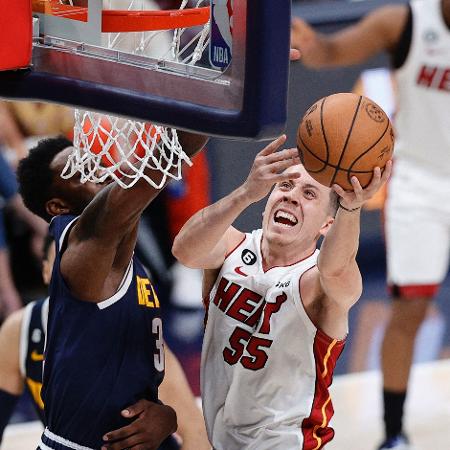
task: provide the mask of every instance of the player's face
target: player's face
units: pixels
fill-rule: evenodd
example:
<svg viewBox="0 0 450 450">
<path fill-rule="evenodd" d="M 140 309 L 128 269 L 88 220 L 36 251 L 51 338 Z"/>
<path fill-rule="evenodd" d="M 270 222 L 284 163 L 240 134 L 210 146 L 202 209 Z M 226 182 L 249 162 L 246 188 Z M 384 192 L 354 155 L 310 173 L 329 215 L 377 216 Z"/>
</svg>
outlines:
<svg viewBox="0 0 450 450">
<path fill-rule="evenodd" d="M 300 178 L 290 180 L 277 184 L 270 195 L 265 208 L 263 220 L 263 231 L 266 239 L 275 243 L 287 245 L 294 243 L 298 245 L 302 243 L 309 245 L 317 239 L 327 226 L 333 222 L 330 213 L 330 189 L 315 181 L 307 172 L 302 165 L 289 168 L 288 172 L 299 170 L 301 174 Z"/>
<path fill-rule="evenodd" d="M 51 164 L 50 167 L 54 174 L 54 181 L 53 185 L 58 197 L 67 205 L 70 213 L 76 215 L 80 214 L 95 196 L 105 185 L 88 182 L 84 183 L 81 183 L 79 174 L 68 179 L 64 179 L 60 177 L 64 167 L 73 148 L 69 147 L 56 155 Z"/>
</svg>

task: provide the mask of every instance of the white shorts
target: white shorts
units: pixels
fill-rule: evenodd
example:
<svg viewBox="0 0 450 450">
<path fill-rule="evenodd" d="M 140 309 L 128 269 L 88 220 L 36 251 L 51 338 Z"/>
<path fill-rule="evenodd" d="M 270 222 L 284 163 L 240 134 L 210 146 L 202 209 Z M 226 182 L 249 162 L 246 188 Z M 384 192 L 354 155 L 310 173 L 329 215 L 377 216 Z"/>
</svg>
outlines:
<svg viewBox="0 0 450 450">
<path fill-rule="evenodd" d="M 419 165 L 411 161 L 395 160 L 393 174 L 388 186 L 388 194 L 385 211 L 385 226 L 387 257 L 388 283 L 401 290 L 397 294 L 404 296 L 433 296 L 447 274 L 450 245 L 450 177 L 430 172 L 429 167 L 425 170 Z"/>
</svg>

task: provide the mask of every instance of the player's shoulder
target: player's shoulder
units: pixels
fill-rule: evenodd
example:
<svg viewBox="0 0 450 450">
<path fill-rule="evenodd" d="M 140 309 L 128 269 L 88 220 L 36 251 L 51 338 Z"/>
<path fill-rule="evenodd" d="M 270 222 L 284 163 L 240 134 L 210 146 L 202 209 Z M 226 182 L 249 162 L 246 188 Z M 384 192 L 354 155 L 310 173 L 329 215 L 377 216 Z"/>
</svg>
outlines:
<svg viewBox="0 0 450 450">
<path fill-rule="evenodd" d="M 3 337 L 8 338 L 19 337 L 22 323 L 25 313 L 25 308 L 21 308 L 8 316 L 3 323 L 0 328 L 0 333 Z"/>
<path fill-rule="evenodd" d="M 53 217 L 50 223 L 50 231 L 54 237 L 59 234 L 63 233 L 63 232 L 68 225 L 75 221 L 78 217 L 79 216 L 68 214 L 62 214 L 57 216 Z"/>
<path fill-rule="evenodd" d="M 225 240 L 225 251 L 224 260 L 226 260 L 230 255 L 234 253 L 237 248 L 246 240 L 246 233 L 243 232 L 232 226 L 230 226 L 226 231 L 224 236 Z"/>
<path fill-rule="evenodd" d="M 70 226 L 75 223 L 78 218 L 78 216 L 67 214 L 64 214 L 53 217 L 50 223 L 49 231 L 51 235 L 59 245 L 64 238 Z"/>
</svg>

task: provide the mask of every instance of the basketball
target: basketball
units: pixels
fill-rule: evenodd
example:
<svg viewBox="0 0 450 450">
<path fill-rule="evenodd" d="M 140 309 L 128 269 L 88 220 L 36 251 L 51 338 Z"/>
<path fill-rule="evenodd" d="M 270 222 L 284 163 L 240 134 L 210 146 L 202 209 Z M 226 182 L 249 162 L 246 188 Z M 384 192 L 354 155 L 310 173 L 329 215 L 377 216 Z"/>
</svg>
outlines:
<svg viewBox="0 0 450 450">
<path fill-rule="evenodd" d="M 310 175 L 321 184 L 330 187 L 336 183 L 346 190 L 352 190 L 351 177 L 356 175 L 363 188 L 369 184 L 373 175 L 373 169 L 378 166 L 383 169 L 387 161 L 392 158 L 394 146 L 394 135 L 391 123 L 385 112 L 373 101 L 366 97 L 350 93 L 338 93 L 323 98 L 315 103 L 307 110 L 300 123 L 297 135 L 297 146 L 302 163 Z"/>
</svg>

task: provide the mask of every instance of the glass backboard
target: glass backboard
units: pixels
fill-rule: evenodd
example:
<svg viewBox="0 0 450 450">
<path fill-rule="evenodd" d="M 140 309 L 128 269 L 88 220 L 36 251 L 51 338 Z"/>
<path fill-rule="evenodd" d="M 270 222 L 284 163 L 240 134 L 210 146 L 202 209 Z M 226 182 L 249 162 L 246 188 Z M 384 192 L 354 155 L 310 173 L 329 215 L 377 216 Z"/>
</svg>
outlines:
<svg viewBox="0 0 450 450">
<path fill-rule="evenodd" d="M 25 98 L 61 103 L 138 119 L 217 136 L 258 139 L 271 138 L 281 133 L 285 127 L 289 58 L 290 0 L 163 0 L 32 0 L 35 29 L 31 65 L 26 70 L 1 72 L 0 97 Z"/>
</svg>

